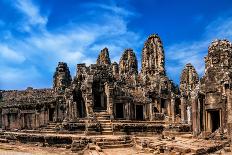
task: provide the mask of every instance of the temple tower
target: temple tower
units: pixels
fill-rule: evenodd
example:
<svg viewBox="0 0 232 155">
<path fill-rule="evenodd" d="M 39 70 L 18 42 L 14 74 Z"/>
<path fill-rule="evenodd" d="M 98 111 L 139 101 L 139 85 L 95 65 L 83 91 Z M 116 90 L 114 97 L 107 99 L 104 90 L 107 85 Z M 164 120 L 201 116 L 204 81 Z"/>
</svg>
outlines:
<svg viewBox="0 0 232 155">
<path fill-rule="evenodd" d="M 145 43 L 144 42 L 144 47 L 142 51 L 142 74 L 152 75 L 156 73 L 158 73 L 162 75 L 165 75 L 165 67 L 164 56 L 164 52 L 162 42 L 160 38 L 157 34 L 152 34 L 154 35 L 149 36 Z"/>
<path fill-rule="evenodd" d="M 104 48 L 103 51 L 102 49 L 99 55 L 96 63 L 99 65 L 110 65 L 111 64 L 111 60 L 110 60 L 108 48 Z"/>
<path fill-rule="evenodd" d="M 181 102 L 181 120 L 184 124 L 185 123 L 191 124 L 191 93 L 196 87 L 199 81 L 199 77 L 193 65 L 189 63 L 188 63 L 183 70 L 181 76 L 180 80 L 180 84 Z"/>
<path fill-rule="evenodd" d="M 69 69 L 66 63 L 62 62 L 59 62 L 57 68 L 56 66 L 56 70 L 53 76 L 53 87 L 56 91 L 60 91 L 64 92 L 65 88 L 69 87 L 71 84 L 72 80 Z"/>
<path fill-rule="evenodd" d="M 130 74 L 130 75 L 134 74 L 138 74 L 138 64 L 136 56 L 132 49 L 126 49 L 122 55 L 119 62 L 119 74 L 123 75 L 124 74 Z"/>
<path fill-rule="evenodd" d="M 220 128 L 222 132 L 224 127 L 228 127 L 228 132 L 231 137 L 232 129 L 232 113 L 231 106 L 232 108 L 231 97 L 231 93 L 232 61 L 232 43 L 227 40 L 216 40 L 211 43 L 208 49 L 208 54 L 205 58 L 205 74 L 202 81 L 203 88 L 205 95 L 205 103 L 204 101 L 205 109 L 205 115 L 206 119 L 205 126 L 205 130 L 212 132 Z M 227 124 L 228 126 L 224 125 Z"/>
</svg>

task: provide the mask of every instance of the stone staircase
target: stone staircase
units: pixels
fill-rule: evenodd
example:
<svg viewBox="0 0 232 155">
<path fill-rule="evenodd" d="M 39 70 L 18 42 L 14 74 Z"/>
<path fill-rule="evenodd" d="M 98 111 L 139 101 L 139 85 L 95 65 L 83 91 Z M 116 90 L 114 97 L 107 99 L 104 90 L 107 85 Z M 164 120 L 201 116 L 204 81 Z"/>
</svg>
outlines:
<svg viewBox="0 0 232 155">
<path fill-rule="evenodd" d="M 118 138 L 102 138 L 96 139 L 96 145 L 103 149 L 116 148 L 126 148 L 131 147 L 133 146 L 133 142 L 131 138 L 127 137 L 122 137 Z"/>
<path fill-rule="evenodd" d="M 98 111 L 97 115 L 96 113 L 96 117 L 97 121 L 101 124 L 101 131 L 102 135 L 111 135 L 113 134 L 112 125 L 110 118 L 110 115 L 104 110 L 100 110 L 102 111 Z"/>
<path fill-rule="evenodd" d="M 8 140 L 6 135 L 2 134 L 0 136 L 0 143 L 9 143 L 9 140 Z"/>
<path fill-rule="evenodd" d="M 61 125 L 61 123 L 50 122 L 49 124 L 48 122 L 48 125 L 44 127 L 41 128 L 41 132 L 50 133 L 55 133 L 58 131 L 56 130 L 58 125 Z"/>
</svg>

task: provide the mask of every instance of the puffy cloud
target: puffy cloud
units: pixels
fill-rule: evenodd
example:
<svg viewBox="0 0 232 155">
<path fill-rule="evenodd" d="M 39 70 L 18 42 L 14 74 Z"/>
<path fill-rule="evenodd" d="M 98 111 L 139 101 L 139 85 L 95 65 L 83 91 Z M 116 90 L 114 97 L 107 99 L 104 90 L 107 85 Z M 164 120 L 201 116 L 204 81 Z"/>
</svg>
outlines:
<svg viewBox="0 0 232 155">
<path fill-rule="evenodd" d="M 38 6 L 33 3 L 33 1 L 27 0 L 18 0 L 15 5 L 17 10 L 24 14 L 24 15 L 21 21 L 23 25 L 29 26 L 29 29 L 25 28 L 29 35 L 22 37 L 13 36 L 7 41 L 3 47 L 5 47 L 5 52 L 0 57 L 1 58 L 8 56 L 7 63 L 2 65 L 3 70 L 0 73 L 5 74 L 4 78 L 0 78 L 0 89 L 12 89 L 25 88 L 27 85 L 36 87 L 51 86 L 52 84 L 52 75 L 59 60 L 67 62 L 71 70 L 72 75 L 75 75 L 76 63 L 84 63 L 88 64 L 95 63 L 98 53 L 105 47 L 109 48 L 112 60 L 118 61 L 119 57 L 125 48 L 136 48 L 142 45 L 140 34 L 132 31 L 128 30 L 127 26 L 128 22 L 128 15 L 134 13 L 119 7 L 114 4 L 110 5 L 101 4 L 97 5 L 87 5 L 92 9 L 86 9 L 88 15 L 88 10 L 105 9 L 109 11 L 102 13 L 95 13 L 95 21 L 88 21 L 88 17 L 80 22 L 72 22 L 72 24 L 62 25 L 56 30 L 46 29 L 46 23 L 48 22 L 49 18 L 42 16 Z M 13 66 L 11 63 L 15 61 L 19 62 L 17 66 Z M 17 77 L 21 77 L 18 85 L 16 82 Z M 13 46 L 16 51 L 10 48 Z M 10 55 L 6 55 L 6 53 L 10 53 Z"/>
<path fill-rule="evenodd" d="M 204 62 L 204 58 L 207 54 L 207 51 L 208 47 L 213 40 L 218 39 L 216 38 L 222 39 L 226 38 L 232 40 L 232 18 L 226 16 L 222 17 L 222 16 L 217 19 L 205 27 L 205 31 L 202 38 L 199 40 L 184 42 L 179 43 L 168 46 L 166 50 L 167 64 L 167 69 L 169 76 L 173 79 L 178 83 L 179 82 L 179 78 L 182 70 L 187 63 L 192 63 L 201 77 L 204 73 L 205 64 Z"/>
</svg>

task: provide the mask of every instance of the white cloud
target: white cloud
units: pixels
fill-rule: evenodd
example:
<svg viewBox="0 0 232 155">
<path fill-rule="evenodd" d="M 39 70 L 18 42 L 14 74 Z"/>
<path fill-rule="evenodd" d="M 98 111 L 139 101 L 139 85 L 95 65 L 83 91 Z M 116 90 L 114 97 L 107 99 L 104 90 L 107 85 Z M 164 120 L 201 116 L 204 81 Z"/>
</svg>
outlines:
<svg viewBox="0 0 232 155">
<path fill-rule="evenodd" d="M 32 26 L 39 26 L 42 30 L 46 24 L 48 20 L 46 16 L 42 16 L 38 7 L 30 0 L 16 0 L 14 3 L 15 7 L 23 14 L 24 14 L 24 20 L 22 24 L 23 31 L 30 32 L 32 28 Z"/>
<path fill-rule="evenodd" d="M 113 12 L 113 13 L 125 16 L 131 16 L 138 15 L 137 13 L 130 11 L 127 9 L 120 7 L 113 3 L 114 4 L 109 5 L 97 3 L 89 3 L 85 4 L 89 7 L 93 7 L 95 8 L 97 7 L 102 9 L 105 10 Z"/>
<path fill-rule="evenodd" d="M 132 31 L 128 30 L 127 26 L 128 22 L 124 17 L 126 16 L 123 8 L 113 8 L 116 6 L 110 6 L 106 9 L 114 9 L 113 14 L 110 12 L 94 16 L 102 20 L 92 23 L 85 21 L 82 23 L 72 23 L 72 25 L 66 25 L 59 28 L 59 31 L 51 31 L 46 28 L 47 18 L 41 15 L 40 12 L 39 7 L 34 5 L 30 0 L 18 0 L 16 5 L 18 10 L 20 10 L 29 20 L 29 22 L 25 20 L 21 21 L 30 27 L 34 25 L 41 25 L 44 29 L 38 32 L 27 31 L 31 34 L 28 37 L 21 39 L 14 37 L 8 43 L 8 47 L 12 46 L 16 49 L 20 49 L 23 53 L 20 61 L 26 60 L 26 63 L 15 67 L 2 66 L 6 72 L 5 78 L 0 78 L 0 83 L 5 83 L 0 85 L 0 89 L 19 88 L 21 84 L 23 89 L 27 83 L 30 86 L 37 87 L 46 86 L 44 85 L 50 86 L 52 82 L 52 75 L 58 62 L 61 61 L 67 62 L 73 76 L 75 73 L 77 63 L 85 63 L 88 65 L 96 62 L 97 56 L 101 49 L 108 46 L 112 60 L 118 60 L 125 48 L 134 48 L 139 47 L 142 40 L 139 34 Z M 13 61 L 13 57 L 21 56 L 11 50 L 12 55 L 8 62 L 8 64 Z M 20 76 L 20 84 L 17 84 L 15 80 Z M 42 74 L 45 79 L 41 79 Z M 50 83 L 47 83 L 48 79 Z"/>
<path fill-rule="evenodd" d="M 204 74 L 205 63 L 204 62 L 204 58 L 207 54 L 208 47 L 212 41 L 218 38 L 219 39 L 223 39 L 225 38 L 231 40 L 232 38 L 232 18 L 228 17 L 221 17 L 213 21 L 207 26 L 206 26 L 204 34 L 202 39 L 193 41 L 178 43 L 180 44 L 174 44 L 168 47 L 166 51 L 167 69 L 169 76 L 173 79 L 180 76 L 182 70 L 187 63 L 192 63 L 193 65 L 201 76 Z M 178 82 L 180 81 L 175 81 Z"/>
<path fill-rule="evenodd" d="M 21 62 L 25 61 L 25 59 L 24 55 L 18 52 L 17 52 L 10 48 L 6 45 L 0 44 L 0 57 L 3 58 L 2 61 L 11 61 L 15 63 L 15 62 L 19 63 L 23 63 Z"/>
</svg>

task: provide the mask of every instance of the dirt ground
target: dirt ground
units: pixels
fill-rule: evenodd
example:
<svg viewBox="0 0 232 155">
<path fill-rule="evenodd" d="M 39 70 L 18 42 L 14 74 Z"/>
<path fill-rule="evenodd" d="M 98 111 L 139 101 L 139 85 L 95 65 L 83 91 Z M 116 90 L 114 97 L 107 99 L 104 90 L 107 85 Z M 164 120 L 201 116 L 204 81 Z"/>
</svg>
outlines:
<svg viewBox="0 0 232 155">
<path fill-rule="evenodd" d="M 0 143 L 0 155 L 32 155 L 36 154 L 37 155 L 70 155 L 74 155 L 74 153 L 71 153 L 71 151 L 64 148 L 46 147 L 41 147 L 35 144 L 24 144 L 18 143 L 12 144 Z"/>
</svg>

